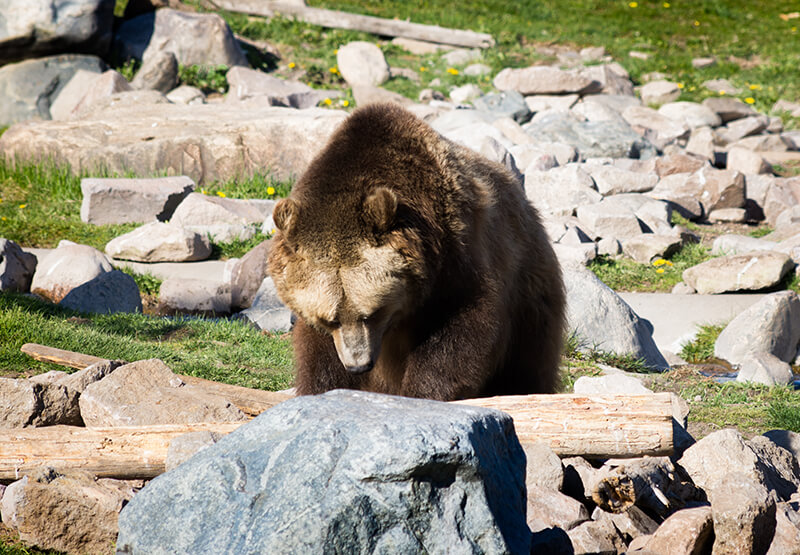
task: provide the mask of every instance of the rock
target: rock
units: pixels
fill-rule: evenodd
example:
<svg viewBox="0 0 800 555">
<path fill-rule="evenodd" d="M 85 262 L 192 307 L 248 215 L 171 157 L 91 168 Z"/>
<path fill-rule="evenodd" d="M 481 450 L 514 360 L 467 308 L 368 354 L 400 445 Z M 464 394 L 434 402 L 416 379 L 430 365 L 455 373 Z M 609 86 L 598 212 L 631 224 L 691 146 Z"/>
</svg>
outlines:
<svg viewBox="0 0 800 555">
<path fill-rule="evenodd" d="M 714 553 L 766 553 L 775 534 L 775 502 L 765 487 L 748 476 L 732 473 L 727 475 L 726 479 L 716 486 L 711 496 L 711 511 L 714 522 Z"/>
<path fill-rule="evenodd" d="M 390 78 L 389 66 L 382 52 L 378 46 L 373 43 L 364 41 L 354 41 L 339 47 L 337 54 L 337 65 L 344 80 L 352 87 L 358 85 L 380 86 Z"/>
<path fill-rule="evenodd" d="M 500 145 L 500 153 L 501 151 L 504 155 L 512 144 L 497 128 L 487 123 L 476 123 L 443 133 L 444 136 L 452 141 L 485 155 L 492 152 L 492 148 L 486 149 L 484 148 L 486 141 Z M 495 161 L 501 161 L 504 156 L 489 156 Z"/>
<path fill-rule="evenodd" d="M 142 313 L 142 303 L 139 289 L 133 277 L 119 270 L 112 270 L 71 288 L 69 292 L 58 302 L 59 306 L 86 313 L 109 314 L 121 312 L 126 313 Z"/>
<path fill-rule="evenodd" d="M 172 217 L 176 208 L 195 187 L 193 180 L 186 176 L 155 178 L 82 178 L 81 183 L 81 190 L 83 197 L 81 208 L 81 220 L 87 223 L 98 224 L 147 223 L 155 220 L 166 221 Z"/>
<path fill-rule="evenodd" d="M 476 64 L 471 64 L 464 68 L 462 74 L 475 77 L 480 76 L 488 75 L 492 71 L 491 67 L 485 64 L 479 63 L 474 63 Z"/>
<path fill-rule="evenodd" d="M 23 251 L 19 245 L 13 241 L 5 239 L 0 239 L 0 291 L 13 291 L 22 293 L 26 293 L 30 291 L 31 282 L 37 265 L 37 257 L 30 253 Z"/>
<path fill-rule="evenodd" d="M 231 305 L 233 309 L 244 309 L 250 307 L 263 281 L 268 275 L 266 262 L 270 247 L 271 241 L 267 240 L 260 243 L 249 251 L 234 265 L 231 275 Z"/>
<path fill-rule="evenodd" d="M 223 435 L 209 431 L 197 431 L 183 434 L 170 441 L 165 461 L 165 468 L 168 473 L 202 450 L 218 442 Z"/>
<path fill-rule="evenodd" d="M 174 54 L 168 51 L 162 51 L 148 59 L 139 69 L 131 82 L 131 86 L 135 89 L 145 89 L 156 90 L 166 94 L 175 88 L 179 83 L 179 78 L 178 74 L 179 68 L 178 62 Z"/>
<path fill-rule="evenodd" d="M 94 112 L 105 103 L 107 103 L 109 98 L 118 93 L 128 92 L 133 90 L 127 80 L 121 74 L 114 70 L 107 70 L 91 82 L 91 86 L 86 91 L 77 104 L 70 113 L 70 117 L 74 117 L 78 118 Z"/>
<path fill-rule="evenodd" d="M 75 111 L 78 105 L 87 93 L 91 89 L 93 84 L 103 73 L 79 69 L 70 78 L 50 104 L 50 115 L 53 120 L 66 120 L 75 117 Z"/>
<path fill-rule="evenodd" d="M 0 30 L 0 65 L 29 58 L 35 58 L 67 52 L 78 54 L 94 54 L 98 56 L 105 56 L 111 43 L 114 5 L 112 0 L 77 0 L 66 3 L 54 3 L 49 0 L 31 0 L 23 3 L 5 2 L 0 6 L 0 21 L 4 22 Z"/>
<path fill-rule="evenodd" d="M 480 97 L 483 93 L 481 89 L 477 85 L 471 84 L 467 84 L 453 89 L 450 91 L 449 96 L 452 101 L 457 104 L 463 104 L 471 102 Z"/>
<path fill-rule="evenodd" d="M 682 101 L 664 103 L 658 109 L 658 113 L 670 119 L 681 123 L 688 127 L 691 131 L 701 127 L 717 127 L 721 125 L 722 121 L 719 115 L 708 107 L 699 103 Z"/>
<path fill-rule="evenodd" d="M 744 476 L 757 483 L 763 484 L 770 490 L 774 491 L 780 499 L 787 500 L 796 492 L 800 483 L 800 471 L 795 460 L 789 452 L 777 446 L 768 439 L 763 437 L 757 442 L 745 440 L 736 429 L 724 429 L 712 433 L 698 441 L 686 450 L 678 463 L 689 475 L 696 486 L 704 490 L 713 498 L 716 488 L 720 487 L 733 473 Z"/>
<path fill-rule="evenodd" d="M 747 354 L 741 361 L 739 372 L 735 381 L 742 383 L 756 383 L 770 386 L 775 385 L 787 385 L 793 382 L 794 378 L 791 366 L 770 353 L 761 352 Z"/>
<path fill-rule="evenodd" d="M 74 553 L 110 553 L 116 541 L 118 512 L 133 496 L 136 489 L 129 483 L 107 478 L 97 479 L 88 473 L 77 471 L 60 473 L 50 468 L 44 468 L 9 485 L 0 503 L 3 523 L 18 533 L 21 541 L 42 549 Z"/>
<path fill-rule="evenodd" d="M 373 103 L 390 102 L 409 107 L 414 104 L 411 100 L 401 94 L 378 87 L 367 85 L 357 85 L 352 88 L 353 97 L 356 105 L 361 106 Z"/>
<path fill-rule="evenodd" d="M 658 176 L 654 174 L 644 174 L 637 172 L 630 171 L 608 165 L 601 165 L 599 166 L 589 166 L 586 168 L 594 181 L 598 191 L 604 196 L 625 193 L 646 192 L 652 190 L 656 185 L 658 181 Z"/>
<path fill-rule="evenodd" d="M 552 450 L 548 444 L 541 442 L 522 444 L 526 459 L 526 486 L 528 490 L 528 496 L 529 502 L 532 496 L 530 488 L 536 486 L 556 491 L 561 490 L 564 478 L 564 471 L 562 461 Z"/>
<path fill-rule="evenodd" d="M 629 75 L 618 63 L 611 63 L 607 64 L 600 64 L 582 67 L 578 68 L 578 73 L 583 76 L 591 79 L 595 82 L 599 83 L 599 93 L 603 95 L 626 96 L 633 98 L 634 88 Z"/>
<path fill-rule="evenodd" d="M 712 162 L 715 160 L 715 151 L 716 151 L 714 134 L 710 127 L 700 127 L 692 130 L 688 140 L 685 149 L 687 153 L 695 155 Z"/>
<path fill-rule="evenodd" d="M 787 450 L 796 458 L 800 459 L 800 433 L 795 432 L 788 430 L 780 430 L 776 429 L 764 433 L 763 436 L 767 438 L 780 447 Z"/>
<path fill-rule="evenodd" d="M 528 552 L 531 536 L 525 521 L 524 458 L 509 417 L 497 411 L 354 391 L 332 391 L 323 395 L 299 397 L 279 404 L 198 454 L 178 468 L 153 480 L 121 511 L 117 549 L 128 553 L 156 550 L 190 552 L 200 549 L 216 552 L 306 552 L 310 550 L 353 552 Z"/>
<path fill-rule="evenodd" d="M 523 174 L 529 171 L 547 171 L 559 165 L 558 161 L 554 155 L 546 152 L 546 150 L 531 144 L 522 144 L 511 148 L 509 151 L 514 158 L 515 164 L 521 170 Z"/>
<path fill-rule="evenodd" d="M 725 234 L 717 237 L 712 244 L 711 254 L 716 256 L 725 255 L 742 254 L 751 252 L 770 251 L 777 251 L 779 246 L 775 242 L 762 239 L 734 234 Z"/>
<path fill-rule="evenodd" d="M 794 360 L 800 340 L 800 299 L 794 291 L 781 291 L 766 296 L 742 312 L 730 322 L 720 334 L 715 344 L 714 355 L 736 365 L 741 364 L 750 353 L 770 353 L 786 363 Z"/>
<path fill-rule="evenodd" d="M 650 234 L 640 234 L 640 235 L 624 239 L 621 244 L 623 253 L 637 262 L 644 264 L 650 264 L 654 259 L 659 258 L 667 259 L 679 250 L 683 243 L 680 237 Z"/>
<path fill-rule="evenodd" d="M 623 111 L 622 115 L 625 120 L 633 129 L 641 134 L 661 150 L 679 140 L 688 138 L 689 130 L 683 123 L 677 122 L 662 115 L 654 109 L 644 106 L 630 106 Z"/>
<path fill-rule="evenodd" d="M 98 250 L 88 246 L 62 241 L 57 248 L 41 258 L 38 264 L 31 283 L 31 292 L 54 302 L 59 302 L 74 288 L 96 278 L 102 274 L 113 270 L 110 260 Z"/>
<path fill-rule="evenodd" d="M 631 106 L 641 106 L 641 101 L 637 98 L 633 96 L 621 95 L 591 95 L 583 98 L 581 102 L 572 107 L 572 113 L 581 115 L 588 121 L 596 122 L 601 121 L 618 120 L 622 119 L 622 113 Z"/>
<path fill-rule="evenodd" d="M 640 509 L 634 505 L 625 511 L 620 513 L 612 513 L 606 512 L 597 507 L 592 514 L 592 519 L 597 521 L 610 520 L 621 535 L 626 544 L 630 544 L 633 539 L 648 535 L 653 534 L 658 527 L 657 523 Z"/>
<path fill-rule="evenodd" d="M 591 177 L 584 171 L 576 166 L 556 167 L 547 171 L 526 171 L 524 179 L 524 186 L 526 195 L 536 208 L 546 214 L 559 215 L 572 215 L 577 206 L 592 204 L 599 202 L 603 197 L 595 190 Z"/>
<path fill-rule="evenodd" d="M 743 208 L 745 203 L 744 188 L 744 176 L 737 171 L 725 170 L 719 170 L 705 166 L 693 174 L 676 173 L 663 177 L 649 195 L 657 199 L 668 200 L 679 205 L 691 214 L 695 216 L 695 210 L 690 203 L 700 201 L 701 213 L 706 214 L 719 208 Z"/>
<path fill-rule="evenodd" d="M 227 242 L 237 239 L 246 240 L 255 234 L 255 224 L 261 224 L 271 213 L 275 202 L 270 200 L 245 200 L 208 196 L 198 193 L 190 193 L 176 208 L 170 223 L 209 237 L 216 243 Z"/>
<path fill-rule="evenodd" d="M 769 123 L 769 117 L 761 115 L 755 115 L 742 118 L 729 122 L 726 126 L 717 130 L 717 138 L 724 144 L 729 144 L 749 136 L 758 134 L 765 130 Z"/>
<path fill-rule="evenodd" d="M 527 521 L 530 528 L 535 532 L 549 527 L 556 526 L 565 530 L 569 530 L 580 524 L 589 520 L 589 514 L 584 504 L 554 489 L 542 485 L 530 484 L 527 488 Z"/>
<path fill-rule="evenodd" d="M 673 229 L 670 222 L 672 210 L 667 202 L 654 199 L 642 194 L 631 193 L 629 194 L 616 194 L 604 198 L 604 202 L 613 205 L 623 206 L 632 211 L 644 226 L 646 232 L 671 235 L 673 234 Z"/>
<path fill-rule="evenodd" d="M 742 89 L 733 85 L 728 79 L 711 79 L 713 80 L 708 80 L 702 83 L 703 87 L 711 91 L 719 93 L 721 95 L 737 95 L 742 93 Z M 726 97 L 720 97 L 723 99 Z"/>
<path fill-rule="evenodd" d="M 457 48 L 459 49 L 454 49 L 442 55 L 441 58 L 446 64 L 453 66 L 461 66 L 481 59 L 482 55 L 480 49 L 467 49 Z"/>
<path fill-rule="evenodd" d="M 645 387 L 640 379 L 620 373 L 597 377 L 581 376 L 575 381 L 574 388 L 574 393 L 578 395 L 595 395 L 618 394 L 627 394 L 631 395 L 652 394 L 653 391 Z"/>
<path fill-rule="evenodd" d="M 159 359 L 147 359 L 121 366 L 101 380 L 86 387 L 79 399 L 81 415 L 87 426 L 96 427 L 136 426 L 162 424 L 184 424 L 200 422 L 232 422 L 247 421 L 247 416 L 225 399 L 206 393 L 202 389 L 187 385 Z"/>
<path fill-rule="evenodd" d="M 65 387 L 70 390 L 81 393 L 91 384 L 99 381 L 119 367 L 125 364 L 125 361 L 113 360 L 105 360 L 92 364 L 77 372 L 60 378 L 57 383 Z"/>
<path fill-rule="evenodd" d="M 745 208 L 719 208 L 711 211 L 707 216 L 707 221 L 714 223 L 746 223 L 748 219 L 747 216 L 747 212 Z"/>
<path fill-rule="evenodd" d="M 418 40 L 401 37 L 397 37 L 392 39 L 391 43 L 398 46 L 411 53 L 419 55 L 430 54 L 436 53 L 442 50 L 446 50 L 450 47 L 444 45 Z"/>
<path fill-rule="evenodd" d="M 82 425 L 81 417 L 78 407 L 78 393 L 61 385 L 52 383 L 38 383 L 22 379 L 0 378 L 0 428 L 15 428 L 48 426 L 61 424 L 70 425 Z"/>
<path fill-rule="evenodd" d="M 533 139 L 525 133 L 520 124 L 515 121 L 510 117 L 501 117 L 492 121 L 491 125 L 498 129 L 502 134 L 515 144 L 509 150 L 518 147 L 522 149 L 531 148 L 535 148 L 533 145 Z M 543 152 L 541 149 L 537 149 L 539 155 L 547 155 L 555 161 L 555 155 Z M 525 163 L 521 169 L 524 169 L 528 166 Z M 519 157 L 514 153 L 515 160 Z"/>
<path fill-rule="evenodd" d="M 677 84 L 664 80 L 656 80 L 644 84 L 640 89 L 640 93 L 642 101 L 645 106 L 655 105 L 658 106 L 675 101 L 680 97 L 681 91 Z"/>
<path fill-rule="evenodd" d="M 121 59 L 134 58 L 146 62 L 164 52 L 172 52 L 180 65 L 189 66 L 195 65 L 208 66 L 249 66 L 246 58 L 242 52 L 229 27 L 219 15 L 210 13 L 189 13 L 168 8 L 164 8 L 123 22 L 116 31 L 114 38 L 114 47 Z"/>
<path fill-rule="evenodd" d="M 728 151 L 727 156 L 726 168 L 729 170 L 734 170 L 744 174 L 772 174 L 772 166 L 758 153 L 746 148 L 740 147 L 734 147 Z"/>
<path fill-rule="evenodd" d="M 565 268 L 564 277 L 568 301 L 567 311 L 568 331 L 576 334 L 586 347 L 611 353 L 627 354 L 643 359 L 646 365 L 657 370 L 667 369 L 669 366 L 652 339 L 652 327 L 649 322 L 638 317 L 628 305 L 615 293 L 598 279 L 592 272 L 582 269 Z"/>
<path fill-rule="evenodd" d="M 252 175 L 269 167 L 278 180 L 301 174 L 336 127 L 345 118 L 344 112 L 324 109 L 299 110 L 249 105 L 248 110 L 226 103 L 184 106 L 167 103 L 129 106 L 115 106 L 78 121 L 29 122 L 11 127 L 0 138 L 0 151 L 9 159 L 33 163 L 38 160 L 48 160 L 75 168 L 105 167 L 109 173 L 148 175 L 156 168 L 169 173 L 189 176 L 198 183 L 220 181 Z"/>
<path fill-rule="evenodd" d="M 797 196 L 794 192 L 798 183 L 796 178 L 785 179 L 779 178 L 768 181 L 765 197 L 761 206 L 765 218 L 770 225 L 775 225 L 779 216 L 786 210 L 798 204 Z"/>
<path fill-rule="evenodd" d="M 287 332 L 291 330 L 294 324 L 294 317 L 290 309 L 285 306 L 278 296 L 272 278 L 267 275 L 263 280 L 255 295 L 250 307 L 235 315 L 239 318 L 245 319 L 260 329 L 276 332 Z"/>
<path fill-rule="evenodd" d="M 212 251 L 208 237 L 173 224 L 161 222 L 151 222 L 132 231 L 117 237 L 108 242 L 105 248 L 106 254 L 112 258 L 144 262 L 182 262 L 203 260 L 209 257 Z"/>
<path fill-rule="evenodd" d="M 229 282 L 222 282 L 213 280 L 199 279 L 167 278 L 162 282 L 159 292 L 159 310 L 169 314 L 173 313 L 196 314 L 225 315 L 231 313 L 231 287 Z"/>
<path fill-rule="evenodd" d="M 693 173 L 710 168 L 707 161 L 691 154 L 673 153 L 662 156 L 655 159 L 655 171 L 660 178 L 663 178 L 675 174 Z"/>
<path fill-rule="evenodd" d="M 488 94 L 474 100 L 473 104 L 477 110 L 485 113 L 491 115 L 493 119 L 508 117 L 519 123 L 524 123 L 528 121 L 532 115 L 522 95 L 516 91 L 511 90 L 498 93 Z"/>
<path fill-rule="evenodd" d="M 577 149 L 583 158 L 603 157 L 620 158 L 650 158 L 656 154 L 656 149 L 652 144 L 637 133 L 625 122 L 620 120 L 613 120 L 597 122 L 583 122 L 568 114 L 556 113 L 548 113 L 537 121 L 532 121 L 524 126 L 525 131 L 536 141 L 565 143 Z"/>
<path fill-rule="evenodd" d="M 187 85 L 182 85 L 167 93 L 167 99 L 174 104 L 204 104 L 206 101 L 206 96 L 201 90 L 195 87 Z"/>
<path fill-rule="evenodd" d="M 504 69 L 497 74 L 493 81 L 494 86 L 501 91 L 514 90 L 524 95 L 547 94 L 567 94 L 571 93 L 584 94 L 598 89 L 599 83 L 574 71 L 565 71 L 554 67 L 544 66 L 533 66 L 526 68 L 516 69 L 508 68 Z"/>
<path fill-rule="evenodd" d="M 716 59 L 712 57 L 700 57 L 698 58 L 693 58 L 691 64 L 692 62 L 692 66 L 696 69 L 703 69 L 715 66 L 716 64 Z"/>
<path fill-rule="evenodd" d="M 735 98 L 729 97 L 713 97 L 703 100 L 702 104 L 719 115 L 723 123 L 725 123 L 745 117 L 757 115 L 754 109 L 748 105 Z"/>
<path fill-rule="evenodd" d="M 105 63 L 99 58 L 92 56 L 70 54 L 29 60 L 0 67 L 0 97 L 4 98 L 4 102 L 0 105 L 0 128 L 14 123 L 34 119 L 51 120 L 50 107 L 65 86 L 79 69 L 99 74 L 106 69 Z"/>
<path fill-rule="evenodd" d="M 643 544 L 643 551 L 653 553 L 668 553 L 676 555 L 688 555 L 704 553 L 710 550 L 713 540 L 713 520 L 711 507 L 701 506 L 681 510 L 674 513 L 665 520 L 653 534 Z"/>
<path fill-rule="evenodd" d="M 229 69 L 226 75 L 229 85 L 228 100 L 234 99 L 243 100 L 253 99 L 259 103 L 275 106 L 283 106 L 304 109 L 315 107 L 326 98 L 334 98 L 340 95 L 339 91 L 316 90 L 301 82 L 281 79 L 263 72 L 240 66 Z"/>
<path fill-rule="evenodd" d="M 589 520 L 568 531 L 573 548 L 573 553 L 584 555 L 592 554 L 603 555 L 614 555 L 624 552 L 627 547 L 619 532 L 610 520 L 593 521 Z"/>
<path fill-rule="evenodd" d="M 766 555 L 782 555 L 785 553 L 792 553 L 797 551 L 797 546 L 800 545 L 800 514 L 797 510 L 798 502 L 793 504 L 785 503 L 778 503 L 776 506 L 776 523 L 774 537 Z"/>
<path fill-rule="evenodd" d="M 531 112 L 536 113 L 550 110 L 561 111 L 568 111 L 582 98 L 576 94 L 570 94 L 568 95 L 533 95 L 525 96 L 525 102 Z"/>
<path fill-rule="evenodd" d="M 642 233 L 642 229 L 633 211 L 618 203 L 608 202 L 604 199 L 598 203 L 581 205 L 577 207 L 576 214 L 579 222 L 592 233 L 594 238 L 612 237 L 622 239 L 638 236 Z"/>
<path fill-rule="evenodd" d="M 782 253 L 771 252 L 727 256 L 712 259 L 687 269 L 683 273 L 683 280 L 700 294 L 712 294 L 728 292 L 766 289 L 777 285 L 794 266 L 790 257 Z"/>
</svg>

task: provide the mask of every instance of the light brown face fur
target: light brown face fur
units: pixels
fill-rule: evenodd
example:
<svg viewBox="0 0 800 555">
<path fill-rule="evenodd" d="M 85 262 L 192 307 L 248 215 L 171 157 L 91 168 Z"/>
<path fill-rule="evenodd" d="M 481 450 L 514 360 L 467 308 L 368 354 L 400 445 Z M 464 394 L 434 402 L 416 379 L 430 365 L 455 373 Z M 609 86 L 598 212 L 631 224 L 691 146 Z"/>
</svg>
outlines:
<svg viewBox="0 0 800 555">
<path fill-rule="evenodd" d="M 330 261 L 307 252 L 295 252 L 285 266 L 282 273 L 274 277 L 278 292 L 289 307 L 312 326 L 331 335 L 339 358 L 345 368 L 354 373 L 362 373 L 372 369 L 379 357 L 383 336 L 393 323 L 400 318 L 405 307 L 412 304 L 407 297 L 410 289 L 407 277 L 409 273 L 403 256 L 390 245 L 373 246 L 365 243 L 361 246 L 357 264 L 349 266 L 335 266 Z"/>
</svg>

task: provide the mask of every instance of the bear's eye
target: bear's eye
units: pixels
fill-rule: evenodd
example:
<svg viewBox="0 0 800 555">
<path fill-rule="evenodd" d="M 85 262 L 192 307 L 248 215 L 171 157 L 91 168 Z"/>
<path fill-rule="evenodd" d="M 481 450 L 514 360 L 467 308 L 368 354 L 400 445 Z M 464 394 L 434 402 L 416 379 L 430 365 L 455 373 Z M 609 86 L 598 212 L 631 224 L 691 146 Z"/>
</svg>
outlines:
<svg viewBox="0 0 800 555">
<path fill-rule="evenodd" d="M 334 329 L 339 327 L 340 326 L 340 322 L 336 319 L 330 320 L 322 318 L 319 319 L 319 320 L 321 324 L 325 327 Z"/>
</svg>

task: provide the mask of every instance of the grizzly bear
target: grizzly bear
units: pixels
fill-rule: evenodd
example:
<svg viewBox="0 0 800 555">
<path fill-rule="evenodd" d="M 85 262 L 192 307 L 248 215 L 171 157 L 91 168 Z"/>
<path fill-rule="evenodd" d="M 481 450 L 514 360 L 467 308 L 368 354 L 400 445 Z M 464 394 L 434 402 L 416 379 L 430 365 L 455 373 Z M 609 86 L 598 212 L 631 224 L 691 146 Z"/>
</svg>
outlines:
<svg viewBox="0 0 800 555">
<path fill-rule="evenodd" d="M 276 232 L 267 263 L 279 296 L 298 317 L 293 333 L 297 394 L 316 394 L 340 387 L 407 396 L 446 400 L 507 394 L 545 393 L 557 390 L 564 328 L 565 297 L 559 264 L 535 209 L 529 204 L 518 181 L 503 167 L 445 138 L 397 104 L 372 104 L 355 110 L 338 128 L 287 197 L 276 204 L 273 214 Z"/>
</svg>

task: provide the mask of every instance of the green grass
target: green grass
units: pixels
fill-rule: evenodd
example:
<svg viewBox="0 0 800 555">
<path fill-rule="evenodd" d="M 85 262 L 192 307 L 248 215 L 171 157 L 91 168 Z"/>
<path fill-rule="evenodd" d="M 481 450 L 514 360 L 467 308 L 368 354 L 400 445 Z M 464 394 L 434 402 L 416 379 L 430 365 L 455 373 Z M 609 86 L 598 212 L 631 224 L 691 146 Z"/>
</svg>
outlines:
<svg viewBox="0 0 800 555">
<path fill-rule="evenodd" d="M 668 292 L 678 283 L 682 280 L 682 272 L 686 269 L 705 261 L 711 258 L 708 248 L 699 244 L 689 244 L 685 245 L 664 264 L 659 266 L 642 264 L 626 258 L 615 258 L 605 255 L 599 256 L 587 266 L 608 286 L 617 291 Z"/>
<path fill-rule="evenodd" d="M 694 340 L 688 342 L 683 345 L 680 353 L 681 358 L 690 363 L 698 363 L 710 360 L 714 357 L 714 350 L 715 342 L 726 325 L 701 325 Z"/>
<path fill-rule="evenodd" d="M 159 357 L 175 372 L 249 387 L 276 390 L 288 387 L 291 380 L 292 368 L 291 347 L 287 339 L 265 334 L 240 321 L 223 319 L 215 320 L 192 318 L 155 318 L 139 314 L 115 314 L 111 315 L 81 314 L 26 296 L 10 293 L 0 293 L 0 369 L 7 375 L 35 373 L 59 368 L 51 364 L 35 361 L 20 353 L 20 346 L 30 342 L 106 358 L 132 361 Z"/>
<path fill-rule="evenodd" d="M 800 434 L 800 405 L 795 398 L 797 394 L 788 401 L 781 399 L 771 401 L 767 408 L 768 421 L 770 426 L 775 429 L 789 430 Z"/>
<path fill-rule="evenodd" d="M 564 344 L 564 363 L 567 368 L 591 368 L 598 363 L 607 365 L 630 372 L 645 373 L 653 371 L 646 364 L 644 360 L 629 354 L 622 354 L 605 351 L 587 343 L 574 333 L 569 333 L 566 338 Z"/>
<path fill-rule="evenodd" d="M 128 267 L 121 267 L 121 271 L 133 277 L 139 290 L 142 295 L 158 295 L 162 281 L 164 281 L 148 273 L 139 273 Z"/>
</svg>

